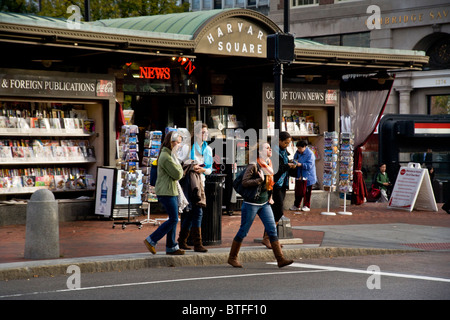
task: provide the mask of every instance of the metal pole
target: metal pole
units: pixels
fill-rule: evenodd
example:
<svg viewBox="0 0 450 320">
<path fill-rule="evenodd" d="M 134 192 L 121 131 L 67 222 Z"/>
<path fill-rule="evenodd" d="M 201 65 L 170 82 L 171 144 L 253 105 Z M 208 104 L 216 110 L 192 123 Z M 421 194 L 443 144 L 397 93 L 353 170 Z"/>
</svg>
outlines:
<svg viewBox="0 0 450 320">
<path fill-rule="evenodd" d="M 284 64 L 276 62 L 274 66 L 274 95 L 275 93 L 274 100 L 274 115 L 275 117 L 274 121 L 275 129 L 277 129 L 281 132 L 282 124 L 282 89 L 283 69 L 283 65 Z"/>
<path fill-rule="evenodd" d="M 289 0 L 284 0 L 284 33 L 289 33 L 289 28 L 290 20 L 289 15 L 290 17 L 290 11 Z"/>
<path fill-rule="evenodd" d="M 90 21 L 90 0 L 85 0 L 85 21 L 88 22 Z"/>
<path fill-rule="evenodd" d="M 282 90 L 283 68 L 283 64 L 277 61 L 274 66 L 274 91 L 275 95 L 274 100 L 274 113 L 275 117 L 274 121 L 275 129 L 281 131 L 282 125 Z M 284 32 L 285 34 L 289 33 L 289 14 L 290 16 L 289 0 L 284 0 Z"/>
</svg>

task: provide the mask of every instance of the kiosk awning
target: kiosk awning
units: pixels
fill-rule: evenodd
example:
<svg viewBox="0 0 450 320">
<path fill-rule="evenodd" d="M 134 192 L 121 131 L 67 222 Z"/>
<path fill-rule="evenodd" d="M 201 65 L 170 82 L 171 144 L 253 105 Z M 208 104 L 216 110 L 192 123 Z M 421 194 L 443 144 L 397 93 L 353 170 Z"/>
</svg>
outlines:
<svg viewBox="0 0 450 320">
<path fill-rule="evenodd" d="M 69 56 L 77 58 L 83 55 L 105 53 L 140 55 L 185 55 L 208 54 L 229 56 L 266 58 L 266 35 L 281 31 L 279 27 L 266 16 L 253 10 L 241 9 L 216 10 L 102 20 L 91 22 L 81 21 L 77 24 L 69 20 L 26 14 L 0 13 L 0 46 L 6 48 L 12 45 L 32 46 L 34 50 L 28 50 L 21 58 L 36 60 L 48 55 L 52 56 L 61 55 L 61 50 L 70 50 Z M 368 68 L 395 70 L 419 70 L 428 63 L 428 57 L 421 51 L 331 46 L 297 39 L 295 43 L 295 60 L 292 66 L 294 70 L 315 66 L 319 69 L 334 67 L 342 68 L 350 73 L 354 70 Z"/>
</svg>

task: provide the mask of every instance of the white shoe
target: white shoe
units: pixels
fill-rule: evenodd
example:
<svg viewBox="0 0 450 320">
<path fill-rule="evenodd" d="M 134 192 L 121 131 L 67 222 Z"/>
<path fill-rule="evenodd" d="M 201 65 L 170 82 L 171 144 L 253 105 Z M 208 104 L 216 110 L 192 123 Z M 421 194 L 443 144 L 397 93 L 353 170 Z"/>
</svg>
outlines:
<svg viewBox="0 0 450 320">
<path fill-rule="evenodd" d="M 299 211 L 302 210 L 294 205 L 288 209 L 291 211 Z"/>
<path fill-rule="evenodd" d="M 302 209 L 302 211 L 309 212 L 307 211 L 311 211 L 309 210 L 311 209 L 306 206 L 305 205 Z"/>
</svg>

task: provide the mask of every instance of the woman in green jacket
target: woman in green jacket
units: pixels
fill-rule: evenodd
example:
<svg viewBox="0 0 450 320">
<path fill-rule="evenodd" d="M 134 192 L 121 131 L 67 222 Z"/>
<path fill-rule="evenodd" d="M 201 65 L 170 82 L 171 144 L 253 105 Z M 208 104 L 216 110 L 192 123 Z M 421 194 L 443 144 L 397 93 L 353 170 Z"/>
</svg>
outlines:
<svg viewBox="0 0 450 320">
<path fill-rule="evenodd" d="M 176 157 L 176 151 L 181 140 L 181 136 L 176 131 L 171 131 L 165 136 L 158 159 L 157 174 L 157 178 L 155 186 L 155 192 L 159 201 L 164 207 L 170 218 L 162 224 L 150 235 L 143 241 L 149 251 L 153 254 L 156 254 L 156 243 L 167 234 L 166 243 L 166 254 L 175 255 L 184 255 L 184 250 L 180 249 L 175 239 L 178 220 L 178 196 L 177 181 L 181 179 L 183 175 L 183 170 Z"/>
</svg>

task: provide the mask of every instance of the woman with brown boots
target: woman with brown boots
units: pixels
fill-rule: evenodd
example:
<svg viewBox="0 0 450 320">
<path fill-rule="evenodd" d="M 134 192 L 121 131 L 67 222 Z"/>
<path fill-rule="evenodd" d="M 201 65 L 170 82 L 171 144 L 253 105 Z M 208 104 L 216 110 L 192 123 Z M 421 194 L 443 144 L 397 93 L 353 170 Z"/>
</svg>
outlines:
<svg viewBox="0 0 450 320">
<path fill-rule="evenodd" d="M 228 259 L 228 263 L 234 267 L 243 268 L 238 259 L 238 254 L 243 240 L 247 235 L 257 213 L 265 227 L 274 254 L 280 268 L 292 264 L 294 260 L 288 260 L 284 258 L 278 238 L 277 234 L 276 225 L 270 203 L 272 200 L 270 194 L 274 184 L 273 177 L 273 171 L 270 159 L 272 152 L 269 143 L 262 143 L 258 149 L 258 154 L 256 163 L 250 163 L 246 169 L 242 179 L 242 186 L 245 188 L 258 188 L 257 196 L 251 199 L 247 196 L 240 194 L 245 198 L 241 210 L 241 226 L 233 241 Z"/>
<path fill-rule="evenodd" d="M 205 181 L 205 175 L 211 174 L 213 161 L 212 154 L 212 149 L 208 145 L 207 141 L 208 137 L 208 128 L 206 124 L 196 124 L 194 128 L 194 140 L 189 158 L 197 163 L 193 166 L 193 170 L 201 176 L 201 183 L 204 187 Z M 197 203 L 193 199 L 189 198 L 191 209 L 185 213 L 181 226 L 178 240 L 180 247 L 185 250 L 192 250 L 187 244 L 187 240 L 190 234 L 194 245 L 194 251 L 199 252 L 205 252 L 209 251 L 202 245 L 201 226 L 203 211 L 202 206 Z"/>
</svg>

